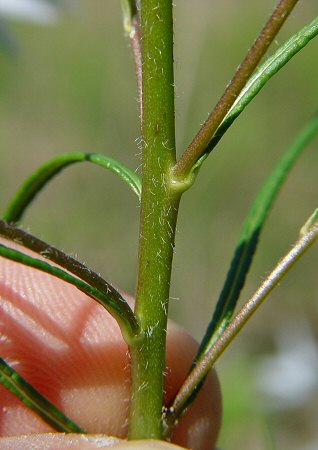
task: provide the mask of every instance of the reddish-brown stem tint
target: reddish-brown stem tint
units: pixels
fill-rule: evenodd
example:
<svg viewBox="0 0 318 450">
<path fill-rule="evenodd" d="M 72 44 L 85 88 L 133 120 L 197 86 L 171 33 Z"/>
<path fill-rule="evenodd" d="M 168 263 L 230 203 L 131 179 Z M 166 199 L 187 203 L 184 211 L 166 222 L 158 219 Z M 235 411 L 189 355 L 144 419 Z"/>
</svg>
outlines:
<svg viewBox="0 0 318 450">
<path fill-rule="evenodd" d="M 140 116 L 140 123 L 142 123 L 142 66 L 141 43 L 141 35 L 140 24 L 137 15 L 135 15 L 132 20 L 133 28 L 129 35 L 135 66 L 136 78 L 137 83 L 138 103 L 139 110 Z"/>
<path fill-rule="evenodd" d="M 252 46 L 249 50 L 245 58 L 238 68 L 224 93 L 207 119 L 189 146 L 174 167 L 174 174 L 176 178 L 182 178 L 188 174 L 193 166 L 204 153 L 212 137 L 248 80 L 254 71 L 270 45 L 290 13 L 299 0 L 281 0 L 266 23 Z"/>
<path fill-rule="evenodd" d="M 19 244 L 43 257 L 48 260 L 58 265 L 87 283 L 88 284 L 95 287 L 103 293 L 113 299 L 122 298 L 122 296 L 108 283 L 104 279 L 87 267 L 75 259 L 56 248 L 17 227 L 2 220 L 0 220 L 0 236 Z"/>
<path fill-rule="evenodd" d="M 318 225 L 317 212 L 315 212 L 306 223 L 301 230 L 300 237 L 292 247 L 290 251 L 281 259 L 271 273 L 269 274 L 256 291 L 244 305 L 223 331 L 216 342 L 207 352 L 192 370 L 177 394 L 171 405 L 166 409 L 165 424 L 165 431 L 168 436 L 170 430 L 184 412 L 190 398 L 195 396 L 196 388 L 201 385 L 207 375 L 217 360 L 266 298 L 288 272 L 303 255 L 315 242 L 318 238 Z"/>
</svg>

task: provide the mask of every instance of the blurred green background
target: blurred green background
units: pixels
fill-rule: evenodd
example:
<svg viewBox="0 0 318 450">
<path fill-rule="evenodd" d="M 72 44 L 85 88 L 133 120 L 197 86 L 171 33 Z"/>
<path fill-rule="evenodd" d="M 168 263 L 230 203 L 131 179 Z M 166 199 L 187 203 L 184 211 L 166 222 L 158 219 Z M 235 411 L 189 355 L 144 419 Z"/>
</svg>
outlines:
<svg viewBox="0 0 318 450">
<path fill-rule="evenodd" d="M 140 154 L 137 143 L 140 136 L 133 63 L 128 42 L 122 32 L 120 1 L 91 0 L 74 2 L 60 12 L 60 20 L 48 26 L 17 21 L 9 22 L 17 44 L 15 52 L 9 57 L 0 52 L 0 138 L 1 148 L 0 205 L 1 211 L 25 177 L 39 165 L 55 155 L 71 151 L 102 152 L 136 168 L 140 166 Z M 183 325 L 197 338 L 201 338 L 222 285 L 243 220 L 260 184 L 278 157 L 318 107 L 318 40 L 312 42 L 280 73 L 273 79 L 230 129 L 201 171 L 194 188 L 184 195 L 179 218 L 172 286 L 171 317 Z M 317 252 L 315 247 L 282 283 L 218 363 L 224 399 L 224 425 L 219 445 L 223 450 L 318 449 L 318 380 L 318 353 L 317 349 L 318 301 Z M 135 289 L 139 209 L 137 199 L 118 178 L 98 167 L 86 164 L 71 167 L 52 182 L 38 197 L 23 220 L 23 226 L 34 234 L 76 256 L 121 289 L 133 294 Z M 257 2 L 225 0 L 221 2 L 181 0 L 175 3 L 175 61 L 177 140 L 179 153 L 184 149 L 217 100 L 249 46 L 274 6 L 274 1 Z M 317 139 L 306 151 L 293 171 L 274 208 L 263 234 L 251 273 L 243 294 L 245 300 L 296 238 L 300 227 L 317 204 Z M 272 47 L 271 51 L 317 14 L 317 1 L 308 0 L 298 5 Z"/>
</svg>

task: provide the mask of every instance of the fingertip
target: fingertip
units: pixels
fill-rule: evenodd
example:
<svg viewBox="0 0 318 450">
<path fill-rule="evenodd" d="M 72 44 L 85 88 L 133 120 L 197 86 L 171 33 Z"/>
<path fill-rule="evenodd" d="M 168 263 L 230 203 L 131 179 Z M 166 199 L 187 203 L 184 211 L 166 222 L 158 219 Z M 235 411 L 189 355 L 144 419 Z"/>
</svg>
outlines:
<svg viewBox="0 0 318 450">
<path fill-rule="evenodd" d="M 121 440 L 105 435 L 84 435 L 56 433 L 47 433 L 45 434 L 26 435 L 15 437 L 0 438 L 0 445 L 1 450 L 74 450 L 93 450 L 98 449 L 100 450 L 113 448 L 115 450 L 184 450 L 183 448 L 163 441 L 154 440 L 132 441 Z"/>
<path fill-rule="evenodd" d="M 16 365 L 17 370 L 74 421 L 91 433 L 104 433 L 125 437 L 127 432 L 130 376 L 127 347 L 113 318 L 99 305 L 71 286 L 48 275 L 6 260 L 1 260 L 0 287 L 2 316 L 0 330 L 4 338 L 0 342 L 0 348 L 3 358 Z M 220 389 L 216 374 L 213 370 L 207 378 L 200 394 L 180 421 L 172 436 L 173 442 L 184 447 L 189 447 L 193 450 L 211 450 L 215 444 L 220 427 L 222 411 Z M 168 329 L 166 395 L 167 403 L 175 395 L 186 377 L 198 347 L 197 342 L 182 328 L 170 321 Z M 2 411 L 0 418 L 0 435 L 4 436 L 31 433 L 42 433 L 50 431 L 50 427 L 0 386 L 0 407 Z"/>
</svg>

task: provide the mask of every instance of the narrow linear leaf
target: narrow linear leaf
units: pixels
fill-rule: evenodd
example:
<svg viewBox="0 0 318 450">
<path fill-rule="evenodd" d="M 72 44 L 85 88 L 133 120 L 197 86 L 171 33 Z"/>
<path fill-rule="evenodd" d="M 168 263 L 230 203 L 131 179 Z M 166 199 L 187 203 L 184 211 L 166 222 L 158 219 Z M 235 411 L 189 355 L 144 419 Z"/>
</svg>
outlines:
<svg viewBox="0 0 318 450">
<path fill-rule="evenodd" d="M 299 0 L 279 0 L 272 13 L 264 25 L 231 79 L 227 85 L 222 95 L 204 123 L 173 169 L 176 180 L 185 176 L 190 175 L 188 182 L 192 183 L 194 179 L 196 169 L 199 167 L 203 160 L 203 156 L 207 156 L 206 148 L 213 137 L 216 131 L 233 105 L 236 99 L 252 75 L 286 20 Z"/>
<path fill-rule="evenodd" d="M 302 231 L 299 238 L 288 252 L 278 263 L 273 270 L 265 279 L 256 291 L 247 301 L 241 309 L 222 332 L 218 339 L 203 357 L 193 368 L 171 404 L 165 409 L 164 428 L 164 435 L 169 437 L 169 434 L 196 394 L 210 370 L 229 345 L 268 296 L 292 268 L 313 245 L 318 239 L 318 208 L 309 220 L 316 216 L 316 219 L 303 235 Z"/>
<path fill-rule="evenodd" d="M 121 295 L 113 286 L 92 270 L 74 258 L 73 258 L 57 248 L 45 242 L 17 227 L 4 221 L 0 220 L 0 236 L 15 242 L 36 253 L 46 259 L 63 268 L 88 284 L 92 285 L 105 295 L 113 299 L 113 302 L 126 303 Z"/>
<path fill-rule="evenodd" d="M 102 154 L 92 153 L 75 152 L 73 153 L 67 153 L 54 158 L 44 164 L 28 177 L 22 185 L 8 206 L 2 218 L 8 222 L 15 223 L 19 221 L 28 206 L 43 187 L 55 176 L 63 169 L 73 164 L 80 162 L 90 162 L 101 166 L 111 171 L 117 175 L 129 185 L 139 198 L 141 194 L 141 182 L 139 176 L 134 172 L 119 162 Z"/>
<path fill-rule="evenodd" d="M 73 422 L 66 416 L 48 400 L 43 396 L 31 385 L 25 380 L 9 365 L 0 357 L 0 383 L 8 390 L 22 401 L 25 405 L 36 413 L 46 422 L 58 431 L 68 433 L 86 433 L 85 431 Z"/>
<path fill-rule="evenodd" d="M 197 359 L 198 361 L 204 355 L 217 339 L 228 324 L 232 316 L 238 300 L 241 291 L 244 285 L 247 274 L 251 265 L 258 242 L 260 234 L 272 205 L 289 173 L 297 159 L 308 144 L 318 132 L 318 112 L 302 130 L 271 172 L 259 192 L 246 218 L 230 267 L 225 283 L 219 298 L 211 321 L 201 344 Z"/>
<path fill-rule="evenodd" d="M 271 424 L 267 421 L 263 424 L 264 432 L 264 436 L 267 450 L 278 450 L 277 444 L 275 440 L 273 430 Z"/>
<path fill-rule="evenodd" d="M 234 121 L 270 79 L 281 69 L 301 50 L 318 34 L 318 16 L 312 22 L 304 27 L 290 38 L 270 57 L 260 67 L 250 79 L 242 91 L 218 128 L 207 147 L 205 152 L 193 169 L 197 169 L 199 166 L 220 140 L 224 134 Z"/>
<path fill-rule="evenodd" d="M 106 295 L 93 286 L 92 286 L 67 272 L 57 267 L 13 249 L 0 244 L 0 256 L 39 270 L 61 279 L 70 284 L 71 284 L 99 303 L 115 318 L 121 329 L 125 341 L 129 344 L 134 338 L 139 330 L 139 326 L 135 316 L 128 304 L 121 296 L 115 299 L 112 295 Z"/>
<path fill-rule="evenodd" d="M 14 38 L 12 34 L 7 27 L 4 21 L 0 19 L 0 50 L 4 52 L 5 53 L 7 57 L 11 58 L 16 56 L 17 52 L 17 45 Z"/>
<path fill-rule="evenodd" d="M 301 236 L 305 235 L 314 224 L 314 223 L 318 221 L 318 208 L 317 208 L 300 230 L 300 234 Z"/>
<path fill-rule="evenodd" d="M 123 15 L 123 24 L 125 32 L 129 34 L 133 31 L 134 27 L 133 22 L 133 18 L 136 16 L 137 12 L 137 8 L 136 1 L 134 0 L 121 0 L 121 4 Z"/>
</svg>

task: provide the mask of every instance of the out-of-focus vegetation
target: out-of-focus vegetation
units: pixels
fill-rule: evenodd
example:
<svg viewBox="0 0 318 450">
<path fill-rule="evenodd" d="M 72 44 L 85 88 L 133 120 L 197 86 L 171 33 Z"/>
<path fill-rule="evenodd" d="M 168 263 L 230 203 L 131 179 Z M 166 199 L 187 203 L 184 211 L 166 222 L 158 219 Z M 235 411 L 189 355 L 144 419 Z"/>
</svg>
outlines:
<svg viewBox="0 0 318 450">
<path fill-rule="evenodd" d="M 12 58 L 0 53 L 0 100 L 1 148 L 0 207 L 2 211 L 21 181 L 34 169 L 52 156 L 69 151 L 103 152 L 137 169 L 140 163 L 138 144 L 139 130 L 133 62 L 127 40 L 123 36 L 119 1 L 90 0 L 74 3 L 54 26 L 42 26 L 16 22 L 9 24 L 19 48 Z M 195 187 L 183 197 L 178 229 L 172 291 L 171 316 L 200 338 L 206 326 L 225 276 L 240 229 L 240 225 L 260 184 L 278 157 L 309 118 L 318 108 L 318 73 L 317 42 L 313 41 L 283 71 L 273 78 L 232 127 L 202 170 Z M 221 360 L 218 366 L 224 394 L 224 424 L 220 447 L 226 450 L 271 450 L 271 435 L 278 450 L 313 449 L 318 447 L 317 418 L 318 381 L 309 377 L 317 373 L 318 359 L 316 346 L 318 317 L 317 249 L 314 249 L 292 272 L 262 308 Z M 136 269 L 139 209 L 137 199 L 117 178 L 97 167 L 78 165 L 65 171 L 37 198 L 22 222 L 32 233 L 77 256 L 102 274 L 106 279 L 127 292 L 134 293 Z M 176 3 L 175 57 L 177 102 L 176 107 L 178 148 L 183 150 L 218 98 L 273 6 L 273 2 L 257 2 L 257 6 L 246 0 L 217 2 L 184 0 Z M 265 228 L 253 268 L 244 292 L 247 297 L 295 239 L 304 220 L 317 205 L 317 183 L 318 145 L 317 140 L 304 153 L 282 192 Z M 299 4 L 278 37 L 279 44 L 311 19 L 316 6 L 315 0 L 309 0 Z"/>
</svg>

